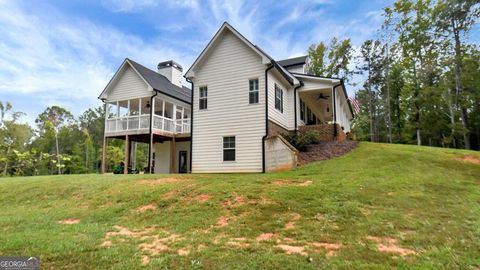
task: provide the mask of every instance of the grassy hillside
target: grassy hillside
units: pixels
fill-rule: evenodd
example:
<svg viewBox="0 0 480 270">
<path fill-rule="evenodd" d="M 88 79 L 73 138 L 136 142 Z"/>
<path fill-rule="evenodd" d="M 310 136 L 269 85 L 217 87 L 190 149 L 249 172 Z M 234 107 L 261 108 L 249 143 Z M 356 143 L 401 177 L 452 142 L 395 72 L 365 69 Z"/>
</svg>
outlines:
<svg viewBox="0 0 480 270">
<path fill-rule="evenodd" d="M 260 268 L 285 269 L 480 269 L 480 154 L 472 152 L 411 146 L 362 143 L 352 153 L 337 159 L 310 164 L 294 171 L 274 174 L 248 174 L 163 176 L 153 175 L 83 175 L 0 179 L 0 255 L 40 255 L 44 268 L 90 269 L 95 268 L 127 269 L 144 267 L 178 269 L 256 269 Z"/>
</svg>

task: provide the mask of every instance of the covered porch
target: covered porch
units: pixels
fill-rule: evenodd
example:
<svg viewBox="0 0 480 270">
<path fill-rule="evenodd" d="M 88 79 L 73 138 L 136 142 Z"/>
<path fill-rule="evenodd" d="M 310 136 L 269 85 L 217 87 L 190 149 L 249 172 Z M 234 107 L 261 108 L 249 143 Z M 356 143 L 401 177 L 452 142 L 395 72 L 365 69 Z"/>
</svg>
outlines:
<svg viewBox="0 0 480 270">
<path fill-rule="evenodd" d="M 298 91 L 300 118 L 299 126 L 324 125 L 332 125 L 332 130 L 336 133 L 337 128 L 346 133 L 350 132 L 350 121 L 353 117 L 345 87 L 341 79 L 319 77 L 311 75 L 298 75 L 299 79 L 302 81 L 303 85 Z M 338 125 L 338 128 L 333 127 Z"/>
<path fill-rule="evenodd" d="M 172 98 L 160 94 L 153 97 L 151 96 L 114 101 L 109 101 L 105 102 L 106 113 L 104 143 L 103 149 L 102 164 L 105 164 L 106 156 L 106 150 L 110 140 L 117 139 L 124 141 L 124 148 L 123 173 L 141 172 L 152 173 L 185 173 L 189 172 L 189 166 L 188 162 L 190 149 L 190 134 L 191 114 L 190 105 Z M 148 165 L 143 168 L 136 168 L 135 163 L 135 150 L 138 144 L 148 144 Z M 106 172 L 105 166 L 102 166 L 102 171 Z"/>
<path fill-rule="evenodd" d="M 152 132 L 158 134 L 162 134 L 170 137 L 174 134 L 190 134 L 191 111 L 189 107 L 184 105 L 183 106 L 165 98 L 148 96 L 146 97 L 106 102 L 105 135 L 113 137 L 127 134 L 132 135 L 149 134 L 152 126 Z M 152 111 L 154 117 L 149 117 Z"/>
</svg>

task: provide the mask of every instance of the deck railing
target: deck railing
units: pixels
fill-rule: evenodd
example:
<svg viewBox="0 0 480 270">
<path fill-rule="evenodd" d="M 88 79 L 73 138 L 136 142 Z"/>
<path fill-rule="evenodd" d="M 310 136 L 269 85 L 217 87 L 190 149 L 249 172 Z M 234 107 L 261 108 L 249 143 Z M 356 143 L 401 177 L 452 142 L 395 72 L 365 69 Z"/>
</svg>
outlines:
<svg viewBox="0 0 480 270">
<path fill-rule="evenodd" d="M 127 116 L 118 118 L 108 119 L 106 120 L 105 131 L 108 132 L 117 132 L 135 130 L 148 130 L 150 126 L 150 115 L 143 115 L 139 116 Z M 153 122 L 153 128 L 163 131 L 174 133 L 190 133 L 190 119 L 179 119 L 175 120 L 165 117 L 157 115 L 154 115 Z"/>
</svg>

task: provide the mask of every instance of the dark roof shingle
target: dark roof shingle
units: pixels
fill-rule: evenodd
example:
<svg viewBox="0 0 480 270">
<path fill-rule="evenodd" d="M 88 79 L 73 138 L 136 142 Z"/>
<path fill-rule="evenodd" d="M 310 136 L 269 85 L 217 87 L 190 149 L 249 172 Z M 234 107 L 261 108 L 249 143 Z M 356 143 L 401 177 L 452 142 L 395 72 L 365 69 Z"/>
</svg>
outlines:
<svg viewBox="0 0 480 270">
<path fill-rule="evenodd" d="M 278 61 L 276 62 L 280 65 L 284 67 L 288 67 L 292 66 L 301 65 L 305 64 L 307 60 L 307 56 L 301 56 L 299 57 L 291 58 Z"/>
</svg>

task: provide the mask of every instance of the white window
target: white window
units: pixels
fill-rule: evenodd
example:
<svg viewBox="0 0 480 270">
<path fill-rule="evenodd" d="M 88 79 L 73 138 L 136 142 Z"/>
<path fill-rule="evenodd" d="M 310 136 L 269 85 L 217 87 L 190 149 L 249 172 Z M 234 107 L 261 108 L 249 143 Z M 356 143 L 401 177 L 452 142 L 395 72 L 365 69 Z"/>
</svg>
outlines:
<svg viewBox="0 0 480 270">
<path fill-rule="evenodd" d="M 235 161 L 235 136 L 230 136 L 226 137 L 223 137 L 223 160 L 226 161 Z"/>
<path fill-rule="evenodd" d="M 259 103 L 259 90 L 258 79 L 252 79 L 250 80 L 249 81 L 249 104 L 254 104 Z"/>
<path fill-rule="evenodd" d="M 275 108 L 278 110 L 283 113 L 283 91 L 276 83 L 275 85 Z"/>
<path fill-rule="evenodd" d="M 207 99 L 208 91 L 207 86 L 201 86 L 199 89 L 199 110 L 202 110 L 207 109 Z"/>
</svg>

